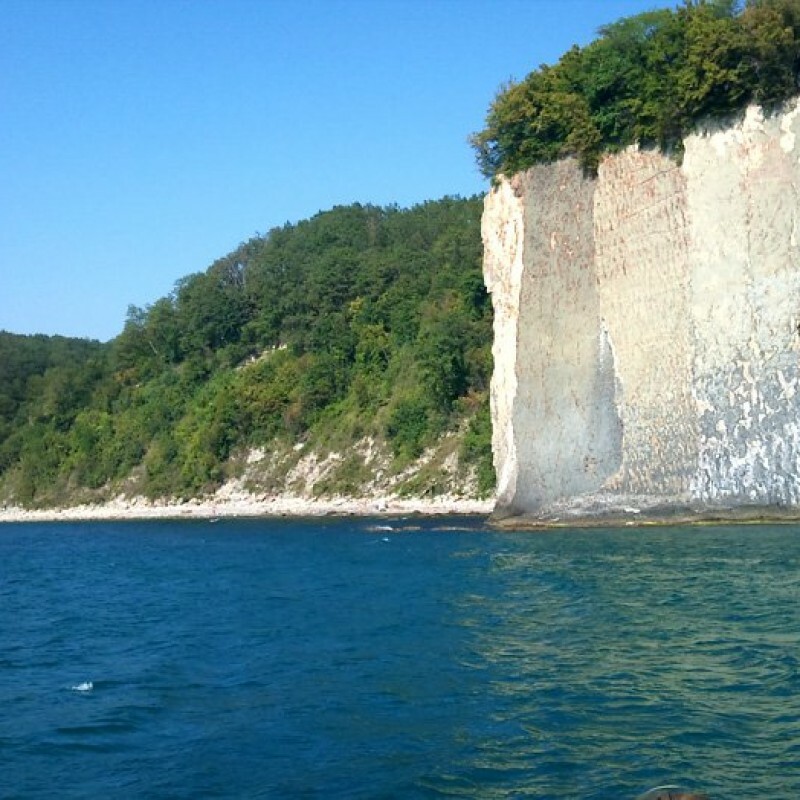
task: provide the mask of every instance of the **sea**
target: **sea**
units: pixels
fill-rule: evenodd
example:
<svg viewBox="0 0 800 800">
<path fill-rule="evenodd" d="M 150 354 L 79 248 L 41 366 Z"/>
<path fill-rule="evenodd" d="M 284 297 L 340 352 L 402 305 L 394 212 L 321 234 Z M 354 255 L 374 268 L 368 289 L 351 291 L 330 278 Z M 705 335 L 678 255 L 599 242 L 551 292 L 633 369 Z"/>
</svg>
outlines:
<svg viewBox="0 0 800 800">
<path fill-rule="evenodd" d="M 800 797 L 800 528 L 793 526 L 662 527 L 513 533 L 493 531 L 481 517 L 379 518 L 0 524 L 0 798 L 634 798 L 658 785 L 678 784 L 720 800 L 778 800 Z"/>
</svg>

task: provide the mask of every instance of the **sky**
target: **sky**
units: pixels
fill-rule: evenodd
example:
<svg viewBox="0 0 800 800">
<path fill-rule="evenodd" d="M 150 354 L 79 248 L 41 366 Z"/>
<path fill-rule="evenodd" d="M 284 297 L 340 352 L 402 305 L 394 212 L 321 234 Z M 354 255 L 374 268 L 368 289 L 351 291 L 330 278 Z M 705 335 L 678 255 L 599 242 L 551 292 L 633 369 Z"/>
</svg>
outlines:
<svg viewBox="0 0 800 800">
<path fill-rule="evenodd" d="M 405 207 L 447 195 L 470 196 L 487 190 L 467 138 L 482 127 L 491 101 L 504 83 L 520 79 L 542 64 L 553 64 L 572 44 L 587 45 L 602 24 L 673 3 L 668 0 L 3 0 L 0 30 L 0 330 L 110 340 L 122 330 L 129 305 L 144 307 L 169 294 L 180 277 L 201 271 L 251 237 L 339 205 L 356 202 Z"/>
</svg>

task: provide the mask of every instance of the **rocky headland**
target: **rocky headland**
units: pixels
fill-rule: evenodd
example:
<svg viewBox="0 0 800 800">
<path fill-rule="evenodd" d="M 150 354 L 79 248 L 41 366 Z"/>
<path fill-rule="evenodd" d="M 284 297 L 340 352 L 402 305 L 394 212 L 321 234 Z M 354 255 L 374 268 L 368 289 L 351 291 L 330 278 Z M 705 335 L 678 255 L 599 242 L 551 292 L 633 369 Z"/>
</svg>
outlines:
<svg viewBox="0 0 800 800">
<path fill-rule="evenodd" d="M 737 118 L 702 126 L 685 139 L 682 161 L 655 149 L 632 148 L 603 158 L 596 176 L 588 176 L 573 159 L 536 167 L 499 181 L 486 199 L 483 226 L 485 279 L 495 307 L 494 374 L 491 390 L 494 458 L 498 481 L 495 519 L 509 525 L 530 525 L 734 518 L 800 517 L 800 112 L 796 99 L 772 112 L 753 105 Z"/>
</svg>

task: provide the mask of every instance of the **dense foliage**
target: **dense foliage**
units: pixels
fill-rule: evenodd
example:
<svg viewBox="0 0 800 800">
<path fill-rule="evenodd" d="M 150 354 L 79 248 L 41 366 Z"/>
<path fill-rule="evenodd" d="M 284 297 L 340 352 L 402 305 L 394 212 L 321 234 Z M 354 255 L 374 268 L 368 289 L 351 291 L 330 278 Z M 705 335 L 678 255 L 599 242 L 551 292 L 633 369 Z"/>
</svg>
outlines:
<svg viewBox="0 0 800 800">
<path fill-rule="evenodd" d="M 248 241 L 205 271 L 180 280 L 172 293 L 144 309 L 131 307 L 122 333 L 108 345 L 46 337 L 0 336 L 0 487 L 8 498 L 29 504 L 63 502 L 91 492 L 129 490 L 152 496 L 191 496 L 213 489 L 229 475 L 238 457 L 254 447 L 268 449 L 277 442 L 328 441 L 333 447 L 366 435 L 387 442 L 399 470 L 449 427 L 465 419 L 464 455 L 476 465 L 484 492 L 492 484 L 486 392 L 491 368 L 491 310 L 481 277 L 480 200 L 448 198 L 406 210 L 358 205 L 337 208 Z"/>
<path fill-rule="evenodd" d="M 18 456 L 20 444 L 19 429 L 28 419 L 32 420 L 41 414 L 47 414 L 58 427 L 68 423 L 72 409 L 88 403 L 97 376 L 104 371 L 105 353 L 101 343 L 63 337 L 23 336 L 0 331 L 0 474 L 8 468 Z M 31 396 L 37 398 L 33 408 L 30 402 Z"/>
<path fill-rule="evenodd" d="M 484 130 L 471 137 L 483 173 L 492 178 L 567 156 L 576 156 L 588 171 L 595 169 L 603 152 L 617 151 L 636 142 L 679 152 L 683 136 L 701 119 L 729 115 L 753 101 L 768 107 L 797 94 L 800 71 L 800 0 L 748 0 L 744 6 L 734 0 L 686 0 L 680 8 L 648 12 L 602 27 L 599 38 L 585 48 L 573 47 L 553 66 L 542 66 L 521 81 L 502 88 L 490 108 Z"/>
</svg>

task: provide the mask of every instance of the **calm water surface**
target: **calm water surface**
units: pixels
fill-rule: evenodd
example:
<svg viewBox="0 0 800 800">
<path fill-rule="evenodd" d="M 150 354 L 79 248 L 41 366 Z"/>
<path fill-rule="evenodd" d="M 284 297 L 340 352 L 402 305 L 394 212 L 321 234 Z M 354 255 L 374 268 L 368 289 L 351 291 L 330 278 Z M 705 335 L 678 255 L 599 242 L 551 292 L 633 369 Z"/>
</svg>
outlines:
<svg viewBox="0 0 800 800">
<path fill-rule="evenodd" d="M 490 532 L 478 519 L 427 520 L 251 521 L 0 525 L 0 797 L 299 798 L 631 798 L 659 783 L 680 783 L 704 789 L 713 798 L 789 799 L 800 796 L 800 527 L 733 527 L 505 534 Z"/>
</svg>

